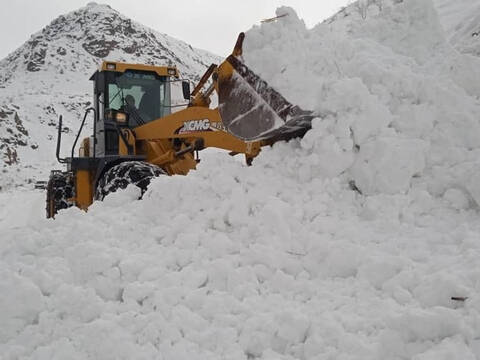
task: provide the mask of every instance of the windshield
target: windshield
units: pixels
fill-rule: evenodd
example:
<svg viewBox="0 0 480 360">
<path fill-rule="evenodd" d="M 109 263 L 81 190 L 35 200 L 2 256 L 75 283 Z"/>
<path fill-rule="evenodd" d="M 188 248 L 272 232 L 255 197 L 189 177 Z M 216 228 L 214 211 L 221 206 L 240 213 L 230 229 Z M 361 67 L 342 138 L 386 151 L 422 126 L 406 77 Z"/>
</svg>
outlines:
<svg viewBox="0 0 480 360">
<path fill-rule="evenodd" d="M 170 114 L 170 85 L 166 77 L 161 77 L 152 72 L 131 71 L 127 71 L 123 73 L 115 73 L 108 83 L 108 101 L 107 108 L 126 112 L 130 115 L 129 125 L 134 126 L 140 125 L 164 116 Z"/>
</svg>

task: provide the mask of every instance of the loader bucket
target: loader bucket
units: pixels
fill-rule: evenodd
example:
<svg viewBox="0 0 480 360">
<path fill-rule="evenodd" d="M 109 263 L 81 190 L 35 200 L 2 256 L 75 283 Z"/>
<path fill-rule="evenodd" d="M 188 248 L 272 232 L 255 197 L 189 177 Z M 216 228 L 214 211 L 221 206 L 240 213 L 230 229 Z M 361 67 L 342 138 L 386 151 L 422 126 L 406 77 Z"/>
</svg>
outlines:
<svg viewBox="0 0 480 360">
<path fill-rule="evenodd" d="M 234 55 L 230 55 L 219 67 L 217 80 L 219 104 L 219 110 L 222 120 L 228 131 L 237 137 L 247 141 L 260 140 L 273 141 L 286 140 L 304 135 L 311 127 L 311 120 L 316 116 L 310 111 L 306 111 L 292 104 L 250 69 Z"/>
</svg>

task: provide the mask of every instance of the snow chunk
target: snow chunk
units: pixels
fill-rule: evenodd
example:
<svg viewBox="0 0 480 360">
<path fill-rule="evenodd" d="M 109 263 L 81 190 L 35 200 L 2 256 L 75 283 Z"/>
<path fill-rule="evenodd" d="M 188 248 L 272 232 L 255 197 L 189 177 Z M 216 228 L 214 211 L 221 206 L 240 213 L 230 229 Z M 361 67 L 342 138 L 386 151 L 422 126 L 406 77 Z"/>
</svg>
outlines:
<svg viewBox="0 0 480 360">
<path fill-rule="evenodd" d="M 408 191 L 413 176 L 421 174 L 425 167 L 425 151 L 426 145 L 423 141 L 417 140 L 407 140 L 392 138 L 379 138 L 362 146 L 356 162 L 352 168 L 352 174 L 356 184 L 363 193 L 368 194 L 382 193 L 391 194 Z"/>
<path fill-rule="evenodd" d="M 38 323 L 39 314 L 46 308 L 46 304 L 40 289 L 29 279 L 15 273 L 7 269 L 3 263 L 0 272 L 0 292 L 2 295 L 0 298 L 0 321 L 2 325 L 0 328 L 0 342 L 6 342 L 27 326 Z"/>
</svg>

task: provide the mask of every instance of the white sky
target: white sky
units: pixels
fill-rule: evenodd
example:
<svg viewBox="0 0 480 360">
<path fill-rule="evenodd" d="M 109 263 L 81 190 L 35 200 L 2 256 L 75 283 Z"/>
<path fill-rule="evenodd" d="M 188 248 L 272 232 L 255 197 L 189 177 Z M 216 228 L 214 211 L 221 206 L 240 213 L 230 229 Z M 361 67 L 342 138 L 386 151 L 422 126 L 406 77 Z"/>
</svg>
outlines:
<svg viewBox="0 0 480 360">
<path fill-rule="evenodd" d="M 275 16 L 275 10 L 278 6 L 285 5 L 293 7 L 300 17 L 304 19 L 309 28 L 336 12 L 343 5 L 347 4 L 350 0 L 213 0 L 101 0 L 97 3 L 106 3 L 121 13 L 139 22 L 156 30 L 185 41 L 195 47 L 205 49 L 222 56 L 226 55 L 230 52 L 239 32 L 247 30 L 254 24 L 258 24 L 262 19 Z M 83 0 L 0 0 L 1 9 L 0 14 L 0 60 L 22 44 L 34 33 L 46 26 L 56 17 L 86 5 L 89 1 Z"/>
</svg>

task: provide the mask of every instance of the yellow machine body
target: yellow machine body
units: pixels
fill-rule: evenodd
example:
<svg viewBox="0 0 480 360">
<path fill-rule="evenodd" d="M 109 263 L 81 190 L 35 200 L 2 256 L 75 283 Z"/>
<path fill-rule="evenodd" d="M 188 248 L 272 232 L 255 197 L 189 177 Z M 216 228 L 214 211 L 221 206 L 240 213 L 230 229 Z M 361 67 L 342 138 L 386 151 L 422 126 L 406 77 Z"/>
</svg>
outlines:
<svg viewBox="0 0 480 360">
<path fill-rule="evenodd" d="M 263 142 L 245 142 L 228 133 L 223 124 L 218 109 L 209 108 L 211 94 L 214 87 L 210 86 L 208 93 L 194 90 L 189 106 L 184 109 L 154 120 L 132 129 L 126 127 L 120 129 L 118 156 L 144 156 L 144 161 L 159 166 L 169 175 L 187 175 L 189 171 L 195 169 L 199 160 L 195 156 L 195 152 L 204 148 L 213 147 L 226 150 L 232 154 L 244 154 L 248 163 L 259 153 Z M 74 170 L 74 193 L 70 201 L 76 206 L 85 210 L 93 203 L 95 194 L 95 180 L 98 176 L 96 166 L 91 168 Z M 105 62 L 100 66 L 100 71 L 118 72 L 133 71 L 140 71 L 153 72 L 161 76 L 179 77 L 177 69 L 173 67 L 159 67 L 140 64 L 127 64 L 115 62 Z M 82 139 L 78 154 L 80 158 L 93 158 L 90 137 Z M 47 206 L 47 216 L 53 217 L 56 211 L 50 202 Z M 198 148 L 191 147 L 198 142 L 202 143 Z M 210 75 L 217 72 L 217 67 Z M 204 78 L 204 85 L 209 78 Z"/>
<path fill-rule="evenodd" d="M 227 150 L 231 155 L 244 154 L 248 165 L 259 153 L 262 146 L 270 145 L 278 139 L 286 139 L 284 135 L 247 141 L 235 135 L 226 127 L 225 118 L 233 129 L 241 117 L 246 123 L 243 127 L 250 135 L 253 126 L 253 135 L 260 138 L 263 130 L 260 126 L 257 131 L 255 122 L 284 115 L 285 109 L 298 111 L 241 63 L 234 59 L 242 55 L 243 32 L 239 37 L 231 56 L 219 65 L 211 64 L 191 93 L 188 83 L 182 82 L 184 96 L 189 102 L 183 110 L 171 113 L 170 93 L 165 92 L 150 104 L 161 116 L 151 117 L 145 122 L 139 114 L 147 90 L 136 98 L 141 100 L 137 110 L 132 89 L 137 85 L 142 89 L 152 89 L 153 85 L 145 85 L 150 81 L 155 81 L 170 92 L 170 84 L 179 80 L 179 73 L 175 66 L 156 66 L 141 64 L 129 64 L 117 62 L 103 62 L 98 70 L 91 78 L 94 82 L 94 107 L 87 110 L 81 126 L 77 140 L 89 111 L 95 114 L 94 135 L 81 140 L 77 158 L 73 156 L 76 140 L 73 146 L 71 158 L 59 159 L 59 152 L 61 129 L 61 118 L 59 126 L 59 138 L 57 146 L 57 158 L 68 165 L 68 172 L 52 171 L 47 193 L 47 216 L 52 218 L 59 209 L 73 205 L 86 210 L 95 199 L 98 181 L 107 170 L 123 162 L 134 160 L 157 166 L 167 175 L 186 175 L 198 165 L 198 151 L 212 147 Z M 214 92 L 222 96 L 219 107 L 210 109 L 211 97 Z M 263 103 L 268 105 L 258 106 L 257 97 L 263 97 Z M 116 109 L 110 105 L 116 100 L 122 103 Z M 107 149 L 107 140 L 116 145 Z M 251 90 L 241 93 L 245 86 L 250 86 Z M 61 194 L 64 198 L 59 206 L 58 199 Z M 98 151 L 100 144 L 104 148 L 103 154 Z M 59 195 L 60 186 L 67 190 Z M 99 144 L 98 139 L 104 139 L 105 143 Z M 97 129 L 98 123 L 105 128 Z M 237 92 L 243 95 L 236 98 Z M 272 101 L 268 102 L 273 93 Z M 255 115 L 252 121 L 252 111 Z"/>
</svg>

